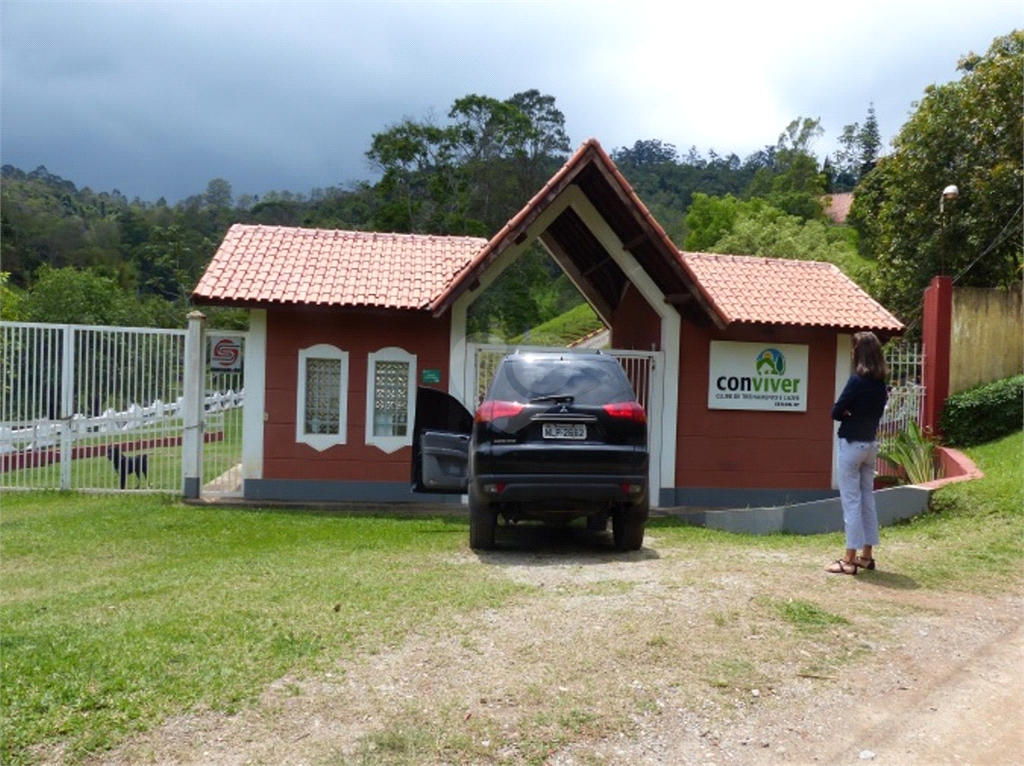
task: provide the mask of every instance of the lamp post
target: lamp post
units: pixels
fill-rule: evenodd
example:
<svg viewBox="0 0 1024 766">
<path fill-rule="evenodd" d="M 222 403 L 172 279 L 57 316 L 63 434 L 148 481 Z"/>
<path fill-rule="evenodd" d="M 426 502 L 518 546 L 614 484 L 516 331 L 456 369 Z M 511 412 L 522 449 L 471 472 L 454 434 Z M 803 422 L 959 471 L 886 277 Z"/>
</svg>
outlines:
<svg viewBox="0 0 1024 766">
<path fill-rule="evenodd" d="M 949 185 L 944 188 L 940 197 L 939 211 L 940 213 L 940 275 L 945 275 L 945 226 L 944 203 L 947 199 L 952 200 L 957 198 L 959 193 L 957 185 Z"/>
</svg>

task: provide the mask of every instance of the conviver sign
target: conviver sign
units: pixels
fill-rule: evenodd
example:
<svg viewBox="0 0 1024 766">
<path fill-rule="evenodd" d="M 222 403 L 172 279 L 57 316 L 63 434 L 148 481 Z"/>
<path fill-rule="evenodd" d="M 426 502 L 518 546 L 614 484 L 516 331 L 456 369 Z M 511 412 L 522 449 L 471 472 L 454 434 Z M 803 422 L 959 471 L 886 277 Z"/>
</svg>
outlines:
<svg viewBox="0 0 1024 766">
<path fill-rule="evenodd" d="M 795 411 L 805 412 L 807 408 L 808 368 L 808 347 L 804 345 L 784 344 L 766 344 L 720 341 L 710 341 L 708 409 Z"/>
</svg>

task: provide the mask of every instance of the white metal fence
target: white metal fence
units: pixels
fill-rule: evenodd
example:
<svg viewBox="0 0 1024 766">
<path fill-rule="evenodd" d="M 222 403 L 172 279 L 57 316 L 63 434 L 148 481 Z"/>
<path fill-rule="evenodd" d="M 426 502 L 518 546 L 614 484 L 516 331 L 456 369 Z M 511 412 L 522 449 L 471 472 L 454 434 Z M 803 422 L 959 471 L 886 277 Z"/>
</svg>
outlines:
<svg viewBox="0 0 1024 766">
<path fill-rule="evenodd" d="M 40 489 L 180 492 L 182 488 L 182 456 L 185 330 L 1 322 L 0 327 L 0 367 L 4 372 L 0 393 L 0 489 Z M 208 373 L 204 407 L 204 476 L 219 478 L 241 461 L 241 415 L 244 398 L 240 370 L 227 374 Z M 236 491 L 234 486 L 222 481 L 210 490 Z"/>
<path fill-rule="evenodd" d="M 893 341 L 886 345 L 884 349 L 887 366 L 890 374 L 890 386 L 888 403 L 879 427 L 878 436 L 879 441 L 883 442 L 906 430 L 911 422 L 919 425 L 923 421 L 925 398 L 925 388 L 923 384 L 923 370 L 924 356 L 920 345 L 899 341 Z M 880 459 L 876 467 L 876 472 L 881 475 L 897 475 L 897 470 Z"/>
</svg>

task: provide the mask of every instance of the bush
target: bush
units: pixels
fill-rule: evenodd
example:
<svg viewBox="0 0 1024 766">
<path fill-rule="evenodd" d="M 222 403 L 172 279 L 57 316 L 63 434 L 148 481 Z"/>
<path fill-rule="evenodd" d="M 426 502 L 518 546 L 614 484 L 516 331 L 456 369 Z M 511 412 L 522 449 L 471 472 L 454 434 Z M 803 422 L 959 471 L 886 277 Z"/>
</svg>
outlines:
<svg viewBox="0 0 1024 766">
<path fill-rule="evenodd" d="M 1024 376 L 1016 376 L 975 387 L 948 397 L 940 421 L 940 427 L 950 445 L 957 446 L 970 446 L 988 442 L 1024 428 Z"/>
<path fill-rule="evenodd" d="M 937 478 L 936 474 L 935 443 L 920 428 L 917 423 L 910 421 L 906 429 L 895 436 L 880 443 L 878 457 L 892 467 L 900 470 L 902 474 L 910 483 L 917 484 L 927 483 Z"/>
</svg>

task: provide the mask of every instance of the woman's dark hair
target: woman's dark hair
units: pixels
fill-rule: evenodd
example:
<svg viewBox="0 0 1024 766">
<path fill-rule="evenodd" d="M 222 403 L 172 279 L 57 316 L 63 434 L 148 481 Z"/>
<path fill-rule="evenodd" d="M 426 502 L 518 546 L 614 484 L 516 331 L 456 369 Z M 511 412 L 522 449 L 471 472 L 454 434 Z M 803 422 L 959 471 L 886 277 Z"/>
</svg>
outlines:
<svg viewBox="0 0 1024 766">
<path fill-rule="evenodd" d="M 853 337 L 852 358 L 856 374 L 866 377 L 872 377 L 884 381 L 888 376 L 888 371 L 880 342 L 873 332 L 866 331 L 857 333 Z"/>
</svg>

